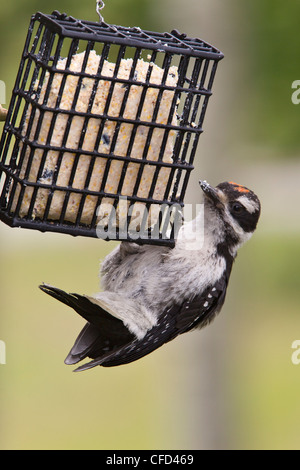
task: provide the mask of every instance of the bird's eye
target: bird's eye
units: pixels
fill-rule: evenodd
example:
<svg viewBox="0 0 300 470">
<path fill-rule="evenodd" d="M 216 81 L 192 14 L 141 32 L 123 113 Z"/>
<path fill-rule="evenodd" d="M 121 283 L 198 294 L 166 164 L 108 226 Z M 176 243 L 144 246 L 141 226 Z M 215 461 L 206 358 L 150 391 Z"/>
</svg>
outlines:
<svg viewBox="0 0 300 470">
<path fill-rule="evenodd" d="M 238 214 L 242 212 L 244 208 L 245 207 L 241 204 L 236 202 L 232 205 L 232 209 L 235 214 Z"/>
</svg>

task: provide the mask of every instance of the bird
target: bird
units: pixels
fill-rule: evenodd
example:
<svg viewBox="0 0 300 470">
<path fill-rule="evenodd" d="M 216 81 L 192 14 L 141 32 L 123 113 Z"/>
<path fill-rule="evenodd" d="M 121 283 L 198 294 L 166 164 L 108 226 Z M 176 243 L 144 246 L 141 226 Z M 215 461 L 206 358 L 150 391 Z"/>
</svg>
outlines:
<svg viewBox="0 0 300 470">
<path fill-rule="evenodd" d="M 221 183 L 215 187 L 205 181 L 199 180 L 200 186 L 203 192 L 203 209 L 192 221 L 183 223 L 173 247 L 149 244 L 139 244 L 123 240 L 103 261 L 100 269 L 101 291 L 92 296 L 69 293 L 45 283 L 39 286 L 42 291 L 75 310 L 87 322 L 80 333 L 65 360 L 65 364 L 70 365 L 81 363 L 74 371 L 84 371 L 96 366 L 111 367 L 127 364 L 142 358 L 182 334 L 196 329 L 200 329 L 211 323 L 220 311 L 224 303 L 233 263 L 241 246 L 251 238 L 257 226 L 261 210 L 261 202 L 254 192 L 246 187 L 231 181 Z"/>
</svg>

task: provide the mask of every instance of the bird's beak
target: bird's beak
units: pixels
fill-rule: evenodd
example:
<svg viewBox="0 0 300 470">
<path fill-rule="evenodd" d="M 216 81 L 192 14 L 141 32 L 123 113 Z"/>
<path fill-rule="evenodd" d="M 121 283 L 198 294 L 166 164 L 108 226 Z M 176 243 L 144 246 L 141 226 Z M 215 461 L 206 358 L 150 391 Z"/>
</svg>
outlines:
<svg viewBox="0 0 300 470">
<path fill-rule="evenodd" d="M 218 207 L 220 205 L 224 206 L 223 205 L 222 201 L 221 201 L 219 192 L 213 187 L 206 182 L 207 181 L 201 181 L 200 179 L 199 183 L 201 188 L 206 196 Z"/>
</svg>

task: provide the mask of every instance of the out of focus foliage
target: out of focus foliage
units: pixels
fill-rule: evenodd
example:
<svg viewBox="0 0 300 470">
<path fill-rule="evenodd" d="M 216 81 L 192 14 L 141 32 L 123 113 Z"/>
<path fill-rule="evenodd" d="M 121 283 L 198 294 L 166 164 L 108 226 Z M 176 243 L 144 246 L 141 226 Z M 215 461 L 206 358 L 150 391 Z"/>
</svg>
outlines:
<svg viewBox="0 0 300 470">
<path fill-rule="evenodd" d="M 299 129 L 300 117 L 300 105 L 293 104 L 291 100 L 293 81 L 300 80 L 300 36 L 299 32 L 300 2 L 292 0 L 281 1 L 281 0 L 253 0 L 249 2 L 243 2 L 241 8 L 246 10 L 245 15 L 247 19 L 246 34 L 244 38 L 244 53 L 247 59 L 244 63 L 244 56 L 241 60 L 247 68 L 243 93 L 244 124 L 248 126 L 248 136 L 252 139 L 254 144 L 273 148 L 273 152 L 269 152 L 268 155 L 286 157 L 291 156 L 295 158 L 300 151 Z"/>
</svg>

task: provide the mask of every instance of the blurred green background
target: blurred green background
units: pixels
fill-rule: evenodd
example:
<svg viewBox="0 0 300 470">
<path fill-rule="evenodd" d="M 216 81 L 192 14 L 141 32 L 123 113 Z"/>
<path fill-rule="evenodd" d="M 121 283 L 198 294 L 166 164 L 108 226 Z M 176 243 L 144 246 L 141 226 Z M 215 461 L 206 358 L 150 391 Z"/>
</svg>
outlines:
<svg viewBox="0 0 300 470">
<path fill-rule="evenodd" d="M 197 182 L 200 176 L 214 184 L 227 180 L 235 180 L 254 189 L 261 198 L 263 210 L 257 233 L 241 251 L 234 266 L 226 304 L 219 318 L 205 330 L 184 335 L 146 358 L 129 365 L 111 369 L 99 368 L 76 374 L 62 362 L 84 322 L 74 312 L 41 293 L 37 287 L 43 280 L 71 292 L 92 294 L 98 290 L 98 270 L 100 261 L 113 247 L 114 243 L 9 228 L 0 223 L 0 339 L 6 343 L 6 365 L 0 365 L 0 449 L 300 449 L 300 367 L 291 363 L 292 342 L 300 337 L 300 290 L 299 271 L 300 249 L 300 212 L 299 208 L 300 142 L 299 135 L 300 107 L 291 103 L 292 82 L 300 79 L 300 42 L 299 31 L 300 3 L 293 0 L 224 0 L 107 0 L 103 14 L 106 22 L 163 31 L 176 28 L 194 37 L 200 37 L 221 49 L 226 56 L 219 67 L 199 146 L 197 165 L 190 182 L 187 201 L 197 202 L 200 197 Z M 16 0 L 0 4 L 0 79 L 6 83 L 8 101 L 14 82 L 31 14 L 39 10 L 49 14 L 55 8 L 79 18 L 97 21 L 94 2 Z"/>
</svg>

